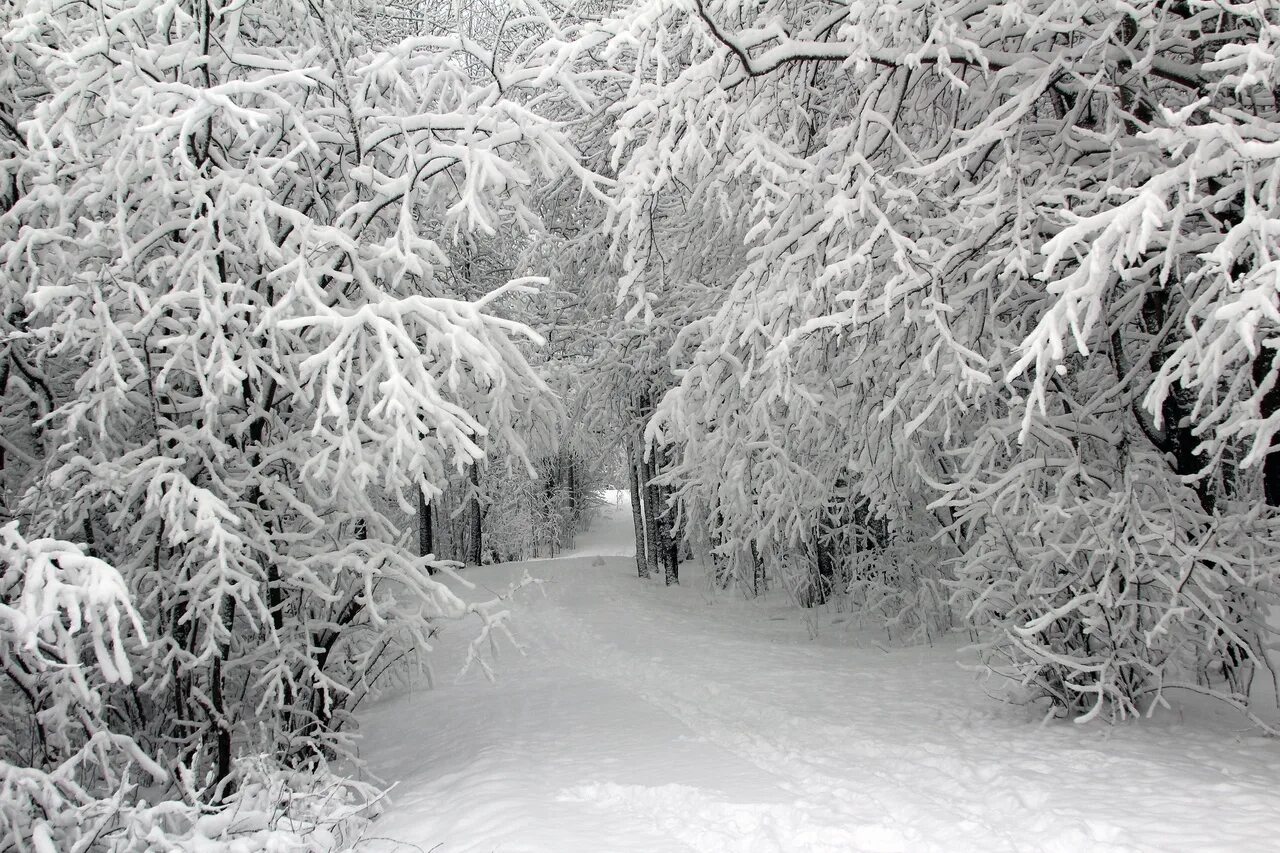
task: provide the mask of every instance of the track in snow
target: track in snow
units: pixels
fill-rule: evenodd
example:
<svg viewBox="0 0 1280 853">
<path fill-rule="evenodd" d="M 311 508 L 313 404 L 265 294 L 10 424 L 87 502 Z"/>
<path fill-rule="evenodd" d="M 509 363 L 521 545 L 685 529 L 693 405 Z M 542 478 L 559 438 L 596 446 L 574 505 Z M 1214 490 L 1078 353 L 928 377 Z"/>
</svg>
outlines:
<svg viewBox="0 0 1280 853">
<path fill-rule="evenodd" d="M 460 624 L 444 634 L 432 662 L 440 683 L 381 702 L 364 714 L 365 755 L 373 772 L 396 785 L 391 806 L 362 849 L 571 853 L 697 851 L 720 853 L 897 851 L 1274 850 L 1280 842 L 1280 745 L 1210 713 L 1182 724 L 1174 716 L 1133 726 L 1039 724 L 1025 710 L 990 700 L 973 676 L 957 667 L 957 644 L 911 649 L 886 648 L 828 627 L 813 641 L 799 614 L 786 607 L 711 598 L 691 565 L 681 588 L 635 579 L 629 507 L 624 504 L 601 520 L 576 551 L 562 558 L 468 570 L 470 579 L 496 591 L 527 570 L 548 583 L 517 594 L 513 626 L 527 653 L 502 648 L 496 685 L 473 676 L 452 680 L 474 626 Z"/>
</svg>

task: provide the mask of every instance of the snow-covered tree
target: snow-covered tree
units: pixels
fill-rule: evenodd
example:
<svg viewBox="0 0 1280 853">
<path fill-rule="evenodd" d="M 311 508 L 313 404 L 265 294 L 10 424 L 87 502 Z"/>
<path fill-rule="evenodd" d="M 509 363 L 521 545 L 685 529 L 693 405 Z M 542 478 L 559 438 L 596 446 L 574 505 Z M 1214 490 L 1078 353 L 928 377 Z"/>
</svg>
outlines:
<svg viewBox="0 0 1280 853">
<path fill-rule="evenodd" d="M 45 90 L 21 89 L 6 69 L 4 94 L 26 118 L 3 152 L 11 199 L 2 221 L 7 365 L 22 364 L 33 376 L 5 386 L 4 418 L 28 412 L 41 446 L 27 450 L 20 498 L 4 509 L 22 520 L 24 535 L 76 540 L 120 577 L 147 644 L 131 649 L 134 684 L 108 701 L 183 795 L 215 803 L 241 795 L 254 771 L 237 757 L 266 752 L 286 766 L 315 769 L 348 750 L 351 713 L 384 680 L 417 666 L 440 617 L 478 616 L 486 633 L 500 623 L 499 609 L 465 604 L 428 573 L 443 566 L 417 556 L 396 514 L 437 496 L 451 472 L 465 471 L 497 443 L 521 458 L 526 429 L 554 414 L 546 385 L 527 362 L 521 342 L 538 336 L 492 308 L 506 294 L 526 293 L 541 281 L 517 277 L 484 294 L 457 295 L 446 283 L 455 247 L 486 236 L 534 231 L 541 184 L 568 175 L 590 194 L 599 190 L 550 112 L 575 104 L 572 75 L 554 60 L 555 39 L 527 40 L 498 56 L 466 37 L 430 34 L 374 49 L 357 34 L 356 3 L 172 1 L 64 3 L 35 0 L 6 20 L 5 43 L 43 79 Z M 529 4 L 526 26 L 550 19 Z"/>
<path fill-rule="evenodd" d="M 1274 513 L 1255 506 L 1271 489 L 1275 411 L 1277 103 L 1274 16 L 1260 7 L 1202 2 L 1085 3 L 771 2 L 634 3 L 604 20 L 585 43 L 630 77 L 614 111 L 619 201 L 614 222 L 624 302 L 643 314 L 654 304 L 652 248 L 690 233 L 712 265 L 717 310 L 684 330 L 672 353 L 680 381 L 661 403 L 648 435 L 677 447 L 679 496 L 741 578 L 756 576 L 757 565 L 798 566 L 815 580 L 840 572 L 860 598 L 929 631 L 951 621 L 944 592 L 986 633 L 988 660 L 1070 712 L 1124 714 L 1143 708 L 1174 682 L 1245 703 L 1253 671 L 1267 665 L 1267 608 L 1274 592 Z"/>
</svg>

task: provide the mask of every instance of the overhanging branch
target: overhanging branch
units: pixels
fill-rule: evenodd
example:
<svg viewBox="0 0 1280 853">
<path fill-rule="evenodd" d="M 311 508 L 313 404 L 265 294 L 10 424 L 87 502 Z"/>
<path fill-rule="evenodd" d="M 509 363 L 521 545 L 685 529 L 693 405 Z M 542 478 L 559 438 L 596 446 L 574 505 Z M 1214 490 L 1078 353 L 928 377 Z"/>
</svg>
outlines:
<svg viewBox="0 0 1280 853">
<path fill-rule="evenodd" d="M 1143 66 L 1155 77 L 1191 89 L 1201 89 L 1206 83 L 1200 64 L 1188 64 L 1157 56 L 1138 58 L 1133 50 L 1119 45 L 1080 44 L 1063 46 L 1056 50 L 1020 52 L 985 50 L 973 56 L 953 55 L 939 47 L 930 47 L 917 51 L 865 51 L 850 43 L 819 41 L 778 36 L 776 45 L 755 56 L 751 55 L 750 48 L 720 27 L 706 10 L 703 0 L 694 0 L 698 14 L 714 38 L 734 54 L 747 77 L 765 76 L 787 65 L 803 62 L 865 62 L 891 69 L 951 64 L 991 71 L 1033 67 L 1039 69 L 1056 61 L 1066 67 L 1080 64 L 1093 55 L 1102 60 Z M 830 22 L 824 22 L 824 27 L 830 29 Z"/>
</svg>

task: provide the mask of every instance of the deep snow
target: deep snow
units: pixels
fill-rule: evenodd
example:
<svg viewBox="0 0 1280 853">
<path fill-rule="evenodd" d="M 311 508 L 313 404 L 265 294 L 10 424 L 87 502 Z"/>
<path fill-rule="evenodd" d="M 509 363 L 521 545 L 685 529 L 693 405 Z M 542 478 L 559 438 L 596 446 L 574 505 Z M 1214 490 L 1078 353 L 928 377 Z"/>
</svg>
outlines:
<svg viewBox="0 0 1280 853">
<path fill-rule="evenodd" d="M 820 611 L 814 623 L 783 603 L 713 600 L 694 564 L 682 567 L 684 585 L 671 589 L 635 578 L 629 505 L 605 514 L 565 558 L 470 569 L 466 577 L 489 590 L 503 590 L 526 570 L 547 583 L 515 594 L 512 626 L 526 653 L 500 647 L 496 684 L 475 673 L 454 680 L 475 625 L 449 626 L 432 657 L 437 684 L 382 701 L 364 713 L 365 754 L 372 772 L 395 785 L 387 811 L 361 849 L 570 853 L 696 851 L 889 851 L 1280 850 L 1280 746 L 1224 710 L 1178 709 L 1135 725 L 1047 723 L 1033 710 L 994 701 L 973 674 L 958 667 L 960 639 L 930 647 L 894 648 L 847 630 L 837 614 Z"/>
</svg>

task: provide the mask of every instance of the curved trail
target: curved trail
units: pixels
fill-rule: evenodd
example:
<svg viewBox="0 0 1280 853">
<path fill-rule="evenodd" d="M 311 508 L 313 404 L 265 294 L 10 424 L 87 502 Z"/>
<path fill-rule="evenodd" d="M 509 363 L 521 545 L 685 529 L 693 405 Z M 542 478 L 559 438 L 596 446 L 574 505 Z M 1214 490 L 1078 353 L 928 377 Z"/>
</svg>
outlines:
<svg viewBox="0 0 1280 853">
<path fill-rule="evenodd" d="M 458 626 L 443 636 L 433 662 L 440 684 L 381 702 L 364 715 L 367 758 L 374 773 L 397 784 L 390 810 L 375 826 L 367 849 L 462 851 L 707 851 L 1045 851 L 1272 850 L 1280 837 L 1280 793 L 1274 783 L 1280 747 L 1208 712 L 1182 724 L 1174 716 L 1133 726 L 1039 725 L 1025 710 L 993 702 L 973 676 L 956 666 L 957 645 L 896 650 L 848 635 L 824 612 L 817 640 L 788 605 L 711 600 L 689 566 L 683 587 L 670 589 L 634 578 L 628 507 L 622 505 L 565 558 L 469 570 L 471 579 L 498 590 L 527 569 L 548 583 L 517 595 L 513 629 L 527 646 L 524 655 L 501 648 L 496 685 L 474 677 L 452 681 L 471 627 Z"/>
</svg>

